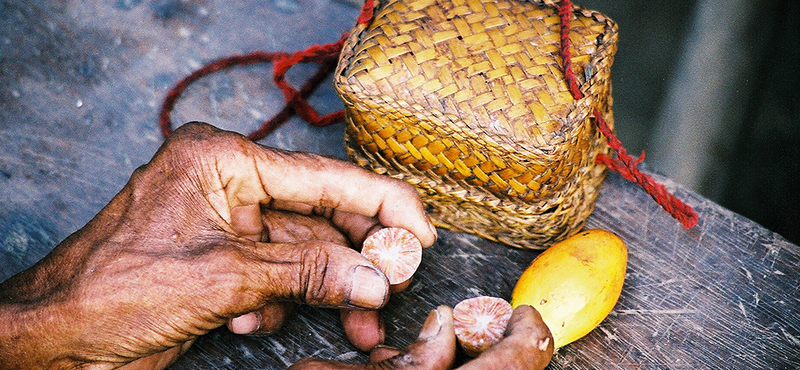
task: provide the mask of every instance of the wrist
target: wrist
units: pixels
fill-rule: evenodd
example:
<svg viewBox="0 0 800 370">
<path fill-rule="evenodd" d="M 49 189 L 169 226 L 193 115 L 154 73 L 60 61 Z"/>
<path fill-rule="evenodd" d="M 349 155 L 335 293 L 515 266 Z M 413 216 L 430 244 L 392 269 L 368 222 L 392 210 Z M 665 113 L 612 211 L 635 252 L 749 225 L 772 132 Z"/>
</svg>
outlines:
<svg viewBox="0 0 800 370">
<path fill-rule="evenodd" d="M 75 258 L 51 258 L 55 255 L 64 256 L 64 247 L 75 240 L 69 238 L 53 250 L 49 255 L 32 267 L 0 283 L 0 370 L 13 369 L 50 369 L 73 368 L 78 364 L 77 357 L 69 351 L 76 348 L 70 341 L 80 326 L 80 316 L 73 315 L 80 309 L 68 300 L 72 280 L 69 276 L 74 274 Z"/>
<path fill-rule="evenodd" d="M 30 268 L 0 283 L 0 370 L 13 369 L 55 369 L 78 368 L 88 363 L 91 356 L 87 353 L 86 329 L 92 325 L 93 319 L 88 316 L 84 301 L 80 296 L 80 282 L 85 280 L 86 270 L 92 271 L 92 257 L 119 227 L 122 211 L 126 207 L 125 197 L 116 197 L 109 205 L 83 228 L 72 234 L 52 250 L 47 256 Z"/>
<path fill-rule="evenodd" d="M 43 307 L 39 304 L 2 302 L 0 306 L 0 351 L 0 370 L 13 369 L 39 369 L 58 368 L 68 356 L 64 356 L 59 352 L 65 348 L 54 335 L 64 331 L 56 321 L 63 321 L 52 314 L 50 309 Z"/>
</svg>

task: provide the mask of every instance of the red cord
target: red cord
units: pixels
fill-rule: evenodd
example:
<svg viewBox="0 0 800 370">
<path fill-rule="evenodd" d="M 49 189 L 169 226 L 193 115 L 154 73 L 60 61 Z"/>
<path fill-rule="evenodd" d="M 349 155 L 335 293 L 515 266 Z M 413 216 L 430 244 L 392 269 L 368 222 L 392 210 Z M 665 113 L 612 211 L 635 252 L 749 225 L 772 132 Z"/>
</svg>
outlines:
<svg viewBox="0 0 800 370">
<path fill-rule="evenodd" d="M 584 97 L 584 95 L 578 85 L 576 76 L 574 73 L 572 65 L 572 58 L 570 49 L 571 41 L 569 38 L 569 34 L 571 27 L 572 4 L 570 0 L 560 2 L 558 9 L 561 24 L 560 33 L 560 39 L 561 43 L 560 54 L 564 70 L 564 77 L 571 93 L 575 100 L 578 100 Z"/>
<path fill-rule="evenodd" d="M 296 109 L 295 106 L 296 101 L 307 99 L 320 84 L 335 67 L 335 63 L 327 63 L 322 65 L 313 76 L 306 81 L 292 101 L 286 104 L 283 109 L 269 120 L 264 122 L 257 130 L 247 135 L 251 140 L 258 140 L 266 136 L 287 121 L 293 114 Z M 338 112 L 343 114 L 343 110 Z M 329 114 L 332 115 L 337 112 Z"/>
<path fill-rule="evenodd" d="M 638 169 L 638 165 L 644 158 L 644 151 L 638 159 L 632 158 L 626 151 L 622 144 L 613 133 L 598 110 L 594 109 L 593 113 L 598 130 L 606 136 L 609 145 L 617 154 L 616 158 L 611 158 L 603 154 L 598 154 L 596 161 L 619 173 L 626 179 L 636 183 L 641 187 L 666 211 L 688 229 L 697 224 L 699 216 L 691 207 L 666 190 L 664 186 Z"/>
<path fill-rule="evenodd" d="M 306 49 L 294 53 L 276 52 L 268 53 L 259 51 L 242 55 L 236 55 L 213 61 L 195 71 L 177 83 L 167 94 L 162 104 L 159 116 L 159 125 L 164 136 L 168 137 L 172 133 L 171 113 L 181 94 L 194 82 L 207 75 L 226 68 L 265 62 L 273 62 L 273 81 L 284 94 L 286 105 L 281 111 L 270 119 L 266 121 L 256 130 L 247 135 L 249 139 L 256 140 L 261 139 L 287 121 L 294 112 L 309 123 L 315 126 L 327 126 L 344 120 L 344 111 L 336 111 L 322 116 L 308 103 L 307 99 L 325 78 L 335 67 L 344 43 L 348 35 L 344 34 L 337 42 L 321 45 L 314 45 Z M 311 62 L 321 64 L 316 73 L 306 81 L 299 91 L 285 80 L 285 75 L 291 67 L 297 64 Z M 368 25 L 373 18 L 374 0 L 366 0 L 357 19 L 358 24 Z"/>
<path fill-rule="evenodd" d="M 357 23 L 363 25 L 369 25 L 371 22 L 374 15 L 373 10 L 374 12 L 374 0 L 366 0 L 363 5 L 359 15 L 357 19 Z"/>
<path fill-rule="evenodd" d="M 270 62 L 278 58 L 286 55 L 286 53 L 273 53 L 255 52 L 250 54 L 240 55 L 236 55 L 220 59 L 210 63 L 195 71 L 177 83 L 168 93 L 163 102 L 159 117 L 159 124 L 165 137 L 169 135 L 172 131 L 170 123 L 171 117 L 171 112 L 181 94 L 190 84 L 211 73 L 236 65 L 247 65 L 262 62 Z"/>
<path fill-rule="evenodd" d="M 301 96 L 299 91 L 289 84 L 285 79 L 285 75 L 291 67 L 299 63 L 311 61 L 319 62 L 323 64 L 320 70 L 326 69 L 325 75 L 331 71 L 336 64 L 346 37 L 343 36 L 340 40 L 334 43 L 322 45 L 314 45 L 306 49 L 275 61 L 273 67 L 273 81 L 284 94 L 287 104 L 293 107 L 294 111 L 307 122 L 315 126 L 324 126 L 343 121 L 344 117 L 344 111 L 337 111 L 321 117 L 316 110 L 309 104 L 305 97 Z"/>
<path fill-rule="evenodd" d="M 687 229 L 697 225 L 699 216 L 691 207 L 667 191 L 665 187 L 646 174 L 639 170 L 638 165 L 644 158 L 644 151 L 639 159 L 634 159 L 630 156 L 607 124 L 600 111 L 594 107 L 593 111 L 594 121 L 598 129 L 606 138 L 609 145 L 616 153 L 616 158 L 611 158 L 603 154 L 598 154 L 596 161 L 619 173 L 626 179 L 636 183 L 641 187 L 666 211 L 681 223 Z M 564 71 L 564 76 L 569 89 L 576 101 L 584 97 L 577 83 L 577 79 L 572 67 L 570 48 L 571 42 L 569 38 L 570 22 L 573 8 L 570 0 L 562 0 L 558 7 L 561 24 L 561 46 L 560 50 Z"/>
</svg>

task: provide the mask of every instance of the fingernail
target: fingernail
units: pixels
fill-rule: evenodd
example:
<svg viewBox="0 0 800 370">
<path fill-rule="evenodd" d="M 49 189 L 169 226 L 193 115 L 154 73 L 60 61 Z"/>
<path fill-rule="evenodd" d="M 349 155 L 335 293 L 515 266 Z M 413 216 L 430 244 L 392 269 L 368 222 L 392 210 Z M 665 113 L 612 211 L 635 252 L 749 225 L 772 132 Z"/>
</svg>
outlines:
<svg viewBox="0 0 800 370">
<path fill-rule="evenodd" d="M 370 266 L 360 265 L 355 267 L 352 276 L 351 290 L 348 299 L 348 304 L 357 307 L 369 309 L 375 309 L 379 308 L 385 304 L 389 287 L 386 277 L 378 270 Z"/>
<path fill-rule="evenodd" d="M 256 312 L 252 312 L 247 314 L 233 318 L 230 323 L 230 330 L 237 334 L 249 334 L 255 332 L 260 329 L 261 324 L 261 320 L 260 315 Z"/>
<path fill-rule="evenodd" d="M 378 327 L 380 335 L 379 344 L 380 345 L 385 342 L 386 334 L 385 322 L 383 318 L 383 315 L 381 315 L 380 314 L 378 323 L 379 325 Z"/>
<path fill-rule="evenodd" d="M 426 215 L 427 220 L 428 224 L 430 230 L 434 236 L 434 240 L 438 239 L 438 232 L 435 226 L 428 215 Z"/>
<path fill-rule="evenodd" d="M 378 344 L 370 351 L 369 358 L 369 363 L 375 363 L 383 361 L 396 356 L 402 353 L 400 349 L 391 346 L 387 346 L 382 344 Z"/>
<path fill-rule="evenodd" d="M 420 332 L 417 339 L 426 340 L 430 340 L 436 337 L 440 331 L 442 326 L 442 321 L 438 309 L 436 309 L 431 311 L 426 319 Z"/>
</svg>

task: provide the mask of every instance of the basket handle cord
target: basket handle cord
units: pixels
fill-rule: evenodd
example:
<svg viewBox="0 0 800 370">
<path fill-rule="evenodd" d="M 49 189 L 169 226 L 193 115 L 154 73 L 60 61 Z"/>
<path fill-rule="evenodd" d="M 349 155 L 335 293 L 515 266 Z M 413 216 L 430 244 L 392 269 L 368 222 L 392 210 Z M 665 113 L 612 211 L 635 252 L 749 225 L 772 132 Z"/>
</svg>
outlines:
<svg viewBox="0 0 800 370">
<path fill-rule="evenodd" d="M 295 113 L 312 125 L 321 127 L 344 121 L 344 111 L 336 111 L 322 116 L 307 102 L 308 98 L 336 65 L 345 40 L 349 36 L 346 32 L 340 39 L 332 43 L 313 46 L 293 53 L 279 52 L 255 52 L 222 58 L 211 62 L 179 81 L 168 93 L 163 101 L 159 116 L 159 125 L 165 138 L 172 133 L 171 112 L 181 94 L 194 82 L 207 75 L 234 66 L 273 62 L 273 81 L 283 93 L 286 103 L 283 109 L 273 117 L 263 122 L 259 128 L 246 136 L 253 140 L 261 139 L 284 123 Z M 627 153 L 622 144 L 615 136 L 598 109 L 593 108 L 594 121 L 598 129 L 607 139 L 608 145 L 616 152 L 616 157 L 612 158 L 602 154 L 597 154 L 596 161 L 619 173 L 626 179 L 636 183 L 641 187 L 661 206 L 687 229 L 697 225 L 698 215 L 692 208 L 667 191 L 665 187 L 646 174 L 639 170 L 637 165 L 644 159 L 644 151 L 638 159 L 634 159 Z M 561 0 L 558 9 L 561 24 L 560 37 L 561 41 L 560 55 L 564 65 L 564 76 L 573 98 L 578 100 L 584 97 L 577 82 L 572 66 L 569 37 L 572 8 L 571 0 Z M 285 80 L 285 76 L 289 69 L 296 64 L 310 62 L 320 64 L 317 71 L 298 90 Z M 366 0 L 357 19 L 357 24 L 368 25 L 373 18 L 374 0 Z"/>
<path fill-rule="evenodd" d="M 159 113 L 159 125 L 165 138 L 172 133 L 171 113 L 180 96 L 191 84 L 207 75 L 226 68 L 261 63 L 273 63 L 273 81 L 283 93 L 286 103 L 283 109 L 273 117 L 263 122 L 259 128 L 246 136 L 254 141 L 264 137 L 283 124 L 295 113 L 311 125 L 320 127 L 344 121 L 344 111 L 340 110 L 321 116 L 310 104 L 307 99 L 335 67 L 344 44 L 349 34 L 345 32 L 340 39 L 332 43 L 314 46 L 292 53 L 280 52 L 264 52 L 258 51 L 246 54 L 229 56 L 211 62 L 196 70 L 181 80 L 167 93 Z M 296 64 L 309 62 L 318 63 L 320 68 L 298 90 L 286 81 L 285 76 L 289 69 Z M 357 19 L 358 24 L 368 25 L 373 18 L 374 0 L 366 0 Z"/>
<path fill-rule="evenodd" d="M 672 194 L 668 192 L 664 186 L 656 181 L 650 176 L 639 170 L 638 164 L 644 160 L 645 155 L 644 150 L 638 159 L 634 159 L 628 154 L 620 141 L 611 130 L 598 108 L 593 108 L 594 121 L 599 131 L 606 137 L 608 145 L 615 151 L 617 157 L 613 158 L 601 153 L 596 156 L 596 161 L 619 173 L 623 178 L 636 183 L 641 187 L 666 211 L 688 229 L 696 225 L 699 217 L 692 207 L 688 205 Z M 570 24 L 573 8 L 571 0 L 561 0 L 558 6 L 558 10 L 561 24 L 560 35 L 560 54 L 563 62 L 564 76 L 569 89 L 574 99 L 578 100 L 584 97 L 578 85 L 576 77 L 572 67 L 572 61 L 570 49 L 571 42 L 569 38 Z"/>
</svg>

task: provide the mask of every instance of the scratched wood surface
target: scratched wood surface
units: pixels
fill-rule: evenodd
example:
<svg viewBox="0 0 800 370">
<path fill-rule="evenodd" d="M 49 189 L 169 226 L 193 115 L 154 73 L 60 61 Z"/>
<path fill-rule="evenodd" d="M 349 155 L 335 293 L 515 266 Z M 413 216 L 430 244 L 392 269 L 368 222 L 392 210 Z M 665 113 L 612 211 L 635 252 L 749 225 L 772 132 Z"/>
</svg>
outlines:
<svg viewBox="0 0 800 370">
<path fill-rule="evenodd" d="M 203 0 L 89 0 L 80 2 L 0 0 L 0 281 L 29 266 L 74 230 L 83 225 L 121 188 L 134 168 L 148 160 L 163 140 L 156 126 L 157 109 L 167 89 L 189 71 L 217 57 L 256 50 L 296 50 L 311 44 L 332 42 L 351 26 L 358 10 L 349 4 L 322 0 L 223 1 Z M 627 278 L 620 301 L 608 319 L 586 337 L 558 351 L 549 369 L 800 369 L 800 248 L 766 229 L 662 178 L 668 187 L 700 211 L 700 224 L 687 232 L 656 206 L 643 191 L 612 173 L 605 183 L 586 227 L 599 227 L 615 232 L 628 243 L 630 257 Z M 427 312 L 440 304 L 453 305 L 461 299 L 481 294 L 509 297 L 516 278 L 538 252 L 511 249 L 473 236 L 441 230 L 438 242 L 426 252 L 416 279 L 407 291 L 394 296 L 384 311 L 388 344 L 402 346 L 412 342 Z M 366 358 L 345 340 L 336 311 L 304 307 L 274 336 L 259 338 L 236 336 L 220 328 L 201 338 L 171 369 L 279 369 L 309 355 L 354 362 Z M 282 98 L 270 83 L 269 66 L 257 65 L 207 77 L 191 89 L 175 110 L 175 121 L 203 120 L 227 129 L 246 133 L 277 111 Z M 265 140 L 266 145 L 343 157 L 341 125 L 322 129 L 312 128 L 295 119 Z M 311 101 L 324 112 L 342 107 L 329 85 L 317 92 Z M 311 72 L 302 65 L 290 74 L 295 83 Z"/>
</svg>

